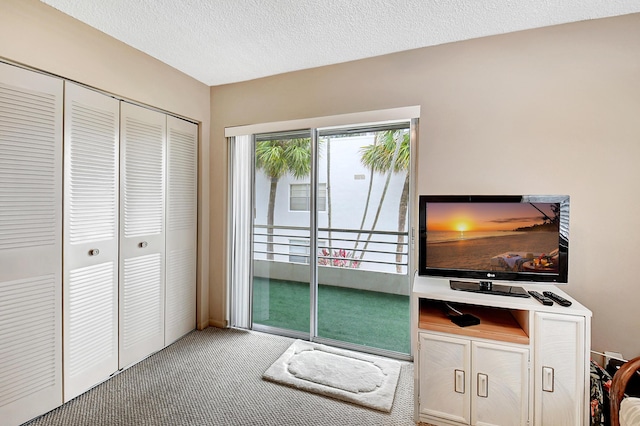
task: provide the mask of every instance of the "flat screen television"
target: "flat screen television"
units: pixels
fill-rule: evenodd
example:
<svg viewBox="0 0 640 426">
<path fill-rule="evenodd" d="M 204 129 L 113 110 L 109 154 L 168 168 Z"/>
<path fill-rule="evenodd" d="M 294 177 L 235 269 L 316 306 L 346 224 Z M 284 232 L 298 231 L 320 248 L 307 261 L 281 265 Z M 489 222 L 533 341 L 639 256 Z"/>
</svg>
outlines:
<svg viewBox="0 0 640 426">
<path fill-rule="evenodd" d="M 419 199 L 419 275 L 453 278 L 450 281 L 452 289 L 524 297 L 528 297 L 527 292 L 510 282 L 545 283 L 567 283 L 568 277 L 569 215 L 569 196 L 563 195 L 421 195 Z M 505 283 L 494 285 L 492 281 L 500 281 Z"/>
</svg>

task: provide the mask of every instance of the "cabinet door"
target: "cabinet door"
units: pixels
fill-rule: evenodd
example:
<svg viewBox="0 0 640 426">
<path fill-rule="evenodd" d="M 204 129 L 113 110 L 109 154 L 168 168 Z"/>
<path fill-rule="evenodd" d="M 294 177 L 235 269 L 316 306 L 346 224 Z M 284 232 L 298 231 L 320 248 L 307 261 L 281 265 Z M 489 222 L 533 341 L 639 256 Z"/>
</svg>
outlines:
<svg viewBox="0 0 640 426">
<path fill-rule="evenodd" d="M 472 423 L 479 426 L 490 425 L 528 425 L 529 384 L 528 373 L 529 349 L 482 342 L 474 342 L 472 346 L 472 405 L 471 413 Z"/>
<path fill-rule="evenodd" d="M 197 242 L 197 151 L 198 125 L 173 117 L 168 116 L 167 121 L 168 156 L 167 163 L 167 232 L 166 251 L 167 255 L 166 280 L 165 344 L 169 344 L 196 327 L 196 264 Z"/>
<path fill-rule="evenodd" d="M 61 80 L 0 63 L 0 424 L 17 425 L 54 408 L 62 403 L 62 188 L 63 84 Z"/>
<path fill-rule="evenodd" d="M 166 116 L 158 112 L 122 102 L 121 107 L 120 186 L 120 224 L 119 319 L 119 366 L 125 367 L 164 347 L 165 244 L 165 171 L 166 149 Z"/>
<path fill-rule="evenodd" d="M 470 423 L 471 372 L 470 368 L 471 346 L 470 341 L 425 333 L 419 333 L 419 414 L 431 416 L 466 424 Z"/>
<path fill-rule="evenodd" d="M 118 369 L 118 248 L 119 100 L 70 83 L 65 83 L 64 212 L 63 314 L 64 322 L 64 400 L 68 401 L 103 380 Z"/>
<path fill-rule="evenodd" d="M 535 313 L 535 370 L 534 374 L 535 386 L 535 425 L 580 425 L 586 422 L 584 411 L 587 406 L 585 383 L 586 378 L 585 353 L 585 318 L 581 316 L 545 313 Z"/>
</svg>

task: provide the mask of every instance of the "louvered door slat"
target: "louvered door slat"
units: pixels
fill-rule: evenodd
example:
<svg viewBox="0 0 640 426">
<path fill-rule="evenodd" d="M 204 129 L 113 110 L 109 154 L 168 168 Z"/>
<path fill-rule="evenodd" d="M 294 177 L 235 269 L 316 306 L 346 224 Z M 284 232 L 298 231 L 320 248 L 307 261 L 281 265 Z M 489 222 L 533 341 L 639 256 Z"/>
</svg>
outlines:
<svg viewBox="0 0 640 426">
<path fill-rule="evenodd" d="M 60 267 L 62 260 L 62 99 L 63 81 L 0 63 L 0 423 L 8 425 L 18 425 L 50 410 L 62 403 L 62 280 Z"/>
<path fill-rule="evenodd" d="M 121 186 L 120 195 L 121 203 L 120 246 L 120 332 L 119 339 L 120 367 L 125 367 L 164 347 L 165 237 L 165 177 L 166 145 L 166 115 L 129 104 L 123 103 L 121 107 Z"/>
<path fill-rule="evenodd" d="M 135 117 L 125 116 L 125 125 L 127 138 L 126 143 L 125 172 L 124 223 L 124 235 L 129 238 L 138 236 L 159 234 L 163 232 L 164 224 L 164 163 L 165 122 L 158 122 L 153 125 Z"/>
<path fill-rule="evenodd" d="M 166 337 L 168 342 L 173 342 L 188 332 L 195 328 L 196 318 L 195 306 L 196 298 L 196 254 L 194 249 L 186 249 L 184 250 L 178 250 L 168 251 L 167 261 L 166 320 Z"/>
<path fill-rule="evenodd" d="M 165 340 L 167 344 L 174 341 L 196 327 L 196 271 L 197 231 L 197 153 L 198 125 L 173 117 L 168 117 L 167 122 L 168 153 L 167 166 L 167 231 L 166 248 L 167 252 L 166 315 Z"/>
<path fill-rule="evenodd" d="M 118 369 L 118 249 L 119 101 L 107 96 L 68 82 L 65 89 L 65 150 L 64 281 L 64 400 L 68 401 L 105 379 Z"/>
<path fill-rule="evenodd" d="M 60 167 L 57 161 L 60 157 L 61 139 L 60 113 L 60 94 L 43 92 L 37 86 L 32 89 L 19 84 L 31 84 L 18 75 L 21 71 L 31 77 L 36 75 L 1 63 L 6 78 L 0 82 L 0 250 L 54 245 L 59 232 L 56 228 L 59 211 L 58 207 Z M 25 230 L 29 231 L 31 237 L 24 239 L 20 238 Z M 61 88 L 62 82 L 53 79 Z M 46 80 L 38 79 L 46 84 Z"/>
</svg>

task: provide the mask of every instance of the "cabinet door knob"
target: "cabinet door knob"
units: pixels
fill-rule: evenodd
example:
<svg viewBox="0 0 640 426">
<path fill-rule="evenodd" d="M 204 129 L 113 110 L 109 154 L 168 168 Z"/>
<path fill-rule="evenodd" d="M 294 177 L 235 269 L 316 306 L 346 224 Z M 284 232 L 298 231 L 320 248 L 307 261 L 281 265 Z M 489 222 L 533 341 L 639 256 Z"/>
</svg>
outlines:
<svg viewBox="0 0 640 426">
<path fill-rule="evenodd" d="M 488 396 L 488 377 L 487 375 L 482 373 L 478 373 L 477 376 L 477 396 L 480 397 L 487 398 Z"/>
<path fill-rule="evenodd" d="M 91 256 L 97 256 L 99 253 L 99 249 L 90 249 L 88 253 L 90 257 Z"/>
<path fill-rule="evenodd" d="M 139 243 L 139 247 L 142 248 L 146 248 L 148 245 L 149 244 L 145 241 L 143 241 Z"/>
<path fill-rule="evenodd" d="M 465 372 L 462 370 L 455 369 L 457 370 L 454 370 L 454 388 L 455 392 L 463 394 L 465 393 Z"/>
<path fill-rule="evenodd" d="M 552 367 L 548 367 L 542 366 L 542 390 L 546 392 L 554 392 L 554 370 Z"/>
</svg>

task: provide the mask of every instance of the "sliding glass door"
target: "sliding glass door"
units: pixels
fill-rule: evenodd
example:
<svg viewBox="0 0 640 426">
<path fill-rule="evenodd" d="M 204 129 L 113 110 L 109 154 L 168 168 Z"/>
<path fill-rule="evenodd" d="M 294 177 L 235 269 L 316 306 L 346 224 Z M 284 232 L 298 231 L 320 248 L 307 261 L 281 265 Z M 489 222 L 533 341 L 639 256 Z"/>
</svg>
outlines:
<svg viewBox="0 0 640 426">
<path fill-rule="evenodd" d="M 311 275 L 310 264 L 311 195 L 310 178 L 312 161 L 311 132 L 307 131 L 260 135 L 255 138 L 255 157 L 253 247 L 253 329 L 265 328 L 278 329 L 285 334 L 307 337 L 310 329 L 311 307 L 310 301 Z"/>
<path fill-rule="evenodd" d="M 255 135 L 254 148 L 253 223 L 252 328 L 349 347 L 366 348 L 373 352 L 410 353 L 409 253 L 408 226 L 410 143 L 410 127 L 407 121 L 376 126 L 332 129 L 313 129 L 302 131 Z"/>
<path fill-rule="evenodd" d="M 319 192 L 318 205 L 318 315 L 317 338 L 334 340 L 401 353 L 410 353 L 410 339 L 407 219 L 408 212 L 410 143 L 408 122 L 391 125 L 363 128 L 324 130 L 319 132 L 320 157 L 318 170 L 323 191 Z"/>
</svg>

